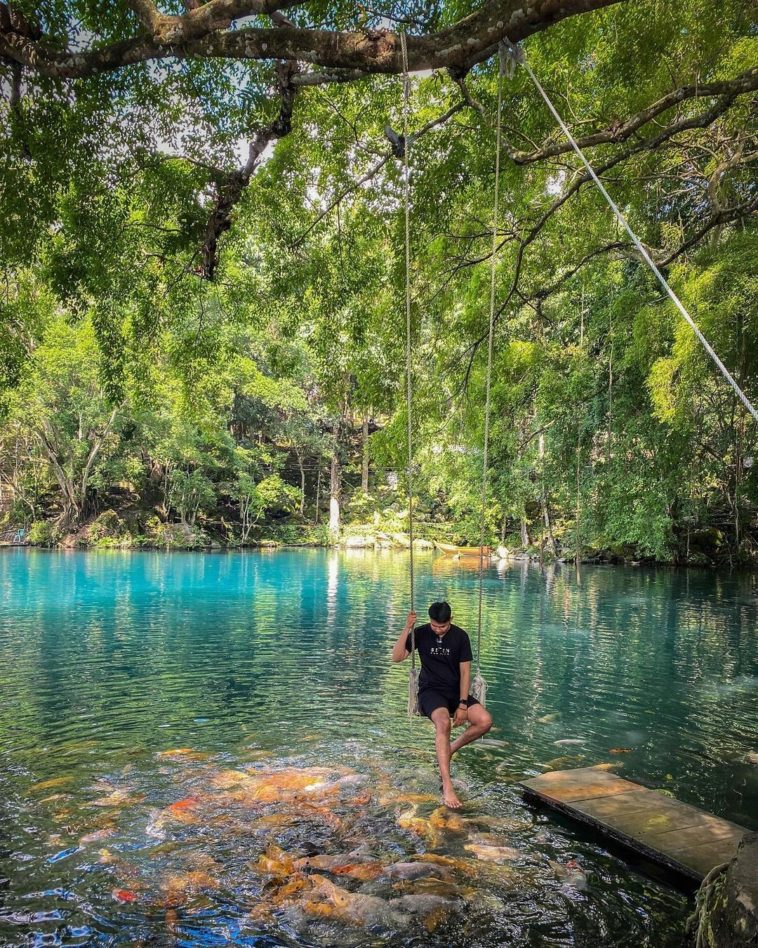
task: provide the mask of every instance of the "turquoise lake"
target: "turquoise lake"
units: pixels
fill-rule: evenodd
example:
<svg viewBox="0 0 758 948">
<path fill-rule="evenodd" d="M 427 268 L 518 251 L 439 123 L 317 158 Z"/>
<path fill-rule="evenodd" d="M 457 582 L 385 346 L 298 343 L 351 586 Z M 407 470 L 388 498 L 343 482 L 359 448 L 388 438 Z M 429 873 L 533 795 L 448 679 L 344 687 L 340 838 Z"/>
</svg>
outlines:
<svg viewBox="0 0 758 948">
<path fill-rule="evenodd" d="M 758 830 L 758 710 L 758 576 L 612 567 L 584 568 L 579 583 L 572 567 L 545 569 L 519 562 L 486 571 L 482 663 L 495 729 L 454 760 L 454 779 L 465 804 L 459 824 L 439 810 L 431 726 L 406 716 L 407 666 L 392 666 L 388 656 L 409 607 L 405 554 L 322 550 L 195 554 L 0 550 L 0 945 L 355 945 L 678 946 L 691 901 L 686 893 L 606 849 L 601 839 L 523 803 L 514 781 L 552 769 L 612 763 L 620 774 Z M 416 559 L 417 612 L 434 599 L 449 599 L 457 622 L 475 636 L 478 575 L 465 562 L 421 554 Z"/>
</svg>

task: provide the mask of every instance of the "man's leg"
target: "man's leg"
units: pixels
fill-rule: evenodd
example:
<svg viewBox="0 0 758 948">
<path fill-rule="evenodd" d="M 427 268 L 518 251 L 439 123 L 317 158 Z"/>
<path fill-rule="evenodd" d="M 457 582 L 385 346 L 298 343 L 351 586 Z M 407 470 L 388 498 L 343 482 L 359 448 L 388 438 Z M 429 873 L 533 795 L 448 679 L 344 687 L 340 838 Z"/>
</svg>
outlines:
<svg viewBox="0 0 758 948">
<path fill-rule="evenodd" d="M 469 727 L 450 745 L 450 757 L 464 746 L 480 737 L 489 731 L 492 726 L 492 717 L 481 704 L 476 704 L 469 707 L 468 712 Z"/>
<path fill-rule="evenodd" d="M 431 718 L 436 733 L 435 737 L 436 751 L 442 783 L 443 797 L 444 804 L 451 808 L 459 808 L 461 804 L 453 789 L 450 774 L 450 765 L 451 747 L 450 743 L 451 721 L 447 707 L 440 707 L 432 711 Z"/>
</svg>

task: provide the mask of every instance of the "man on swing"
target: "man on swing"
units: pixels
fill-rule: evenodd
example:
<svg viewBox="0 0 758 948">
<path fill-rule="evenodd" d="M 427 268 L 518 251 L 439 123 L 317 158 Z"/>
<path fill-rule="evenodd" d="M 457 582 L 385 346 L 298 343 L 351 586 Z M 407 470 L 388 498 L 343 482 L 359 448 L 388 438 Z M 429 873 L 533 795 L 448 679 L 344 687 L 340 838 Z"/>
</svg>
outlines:
<svg viewBox="0 0 758 948">
<path fill-rule="evenodd" d="M 471 673 L 472 651 L 468 633 L 451 622 L 451 606 L 446 602 L 434 602 L 429 609 L 430 622 L 415 629 L 415 646 L 418 650 L 422 665 L 419 683 L 419 706 L 423 714 L 430 718 L 436 729 L 436 751 L 442 783 L 443 803 L 450 808 L 459 808 L 461 803 L 454 791 L 450 774 L 450 758 L 464 746 L 489 731 L 492 725 L 492 717 L 480 703 L 469 692 Z M 409 612 L 405 627 L 393 647 L 392 660 L 396 663 L 403 661 L 410 655 L 412 642 L 411 631 L 417 619 L 415 612 Z M 453 728 L 469 723 L 467 729 L 451 744 L 451 715 Z"/>
</svg>

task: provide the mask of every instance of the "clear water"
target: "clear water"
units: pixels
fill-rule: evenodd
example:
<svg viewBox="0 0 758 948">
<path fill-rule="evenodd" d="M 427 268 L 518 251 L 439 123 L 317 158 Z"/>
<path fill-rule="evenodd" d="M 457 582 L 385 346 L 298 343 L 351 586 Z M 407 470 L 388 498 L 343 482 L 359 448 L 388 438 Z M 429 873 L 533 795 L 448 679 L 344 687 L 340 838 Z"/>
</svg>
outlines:
<svg viewBox="0 0 758 948">
<path fill-rule="evenodd" d="M 523 804 L 513 781 L 546 769 L 614 762 L 621 774 L 758 829 L 758 769 L 748 756 L 758 750 L 758 583 L 755 576 L 612 568 L 585 569 L 579 586 L 572 569 L 546 571 L 520 564 L 487 572 L 482 664 L 497 729 L 456 758 L 454 773 L 465 804 L 460 824 L 448 824 L 434 801 L 437 790 L 430 725 L 405 717 L 405 670 L 387 659 L 407 608 L 407 562 L 403 554 L 311 551 L 204 555 L 4 551 L 0 559 L 0 945 L 257 945 L 678 946 L 690 903 L 684 893 L 639 871 L 589 834 Z M 448 597 L 459 623 L 470 629 L 476 613 L 477 574 L 465 564 L 430 556 L 417 560 L 418 603 Z M 387 866 L 424 860 L 434 868 L 415 880 L 399 879 Z M 323 857 L 348 853 L 351 868 L 330 872 Z"/>
</svg>

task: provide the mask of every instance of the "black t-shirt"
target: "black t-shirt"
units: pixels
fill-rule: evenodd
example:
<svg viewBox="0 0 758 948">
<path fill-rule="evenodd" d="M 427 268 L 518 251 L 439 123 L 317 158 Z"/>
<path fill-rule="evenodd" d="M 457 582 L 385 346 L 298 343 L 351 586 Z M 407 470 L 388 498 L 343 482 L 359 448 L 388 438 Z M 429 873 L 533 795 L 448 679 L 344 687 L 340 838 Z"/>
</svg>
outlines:
<svg viewBox="0 0 758 948">
<path fill-rule="evenodd" d="M 439 638 L 433 631 L 429 623 L 415 629 L 415 645 L 421 659 L 422 667 L 419 682 L 419 691 L 427 689 L 438 691 L 451 698 L 458 698 L 460 686 L 460 662 L 472 661 L 472 650 L 468 634 L 462 629 L 452 624 L 446 633 Z M 411 634 L 409 633 L 406 642 L 406 649 L 411 652 Z"/>
</svg>

